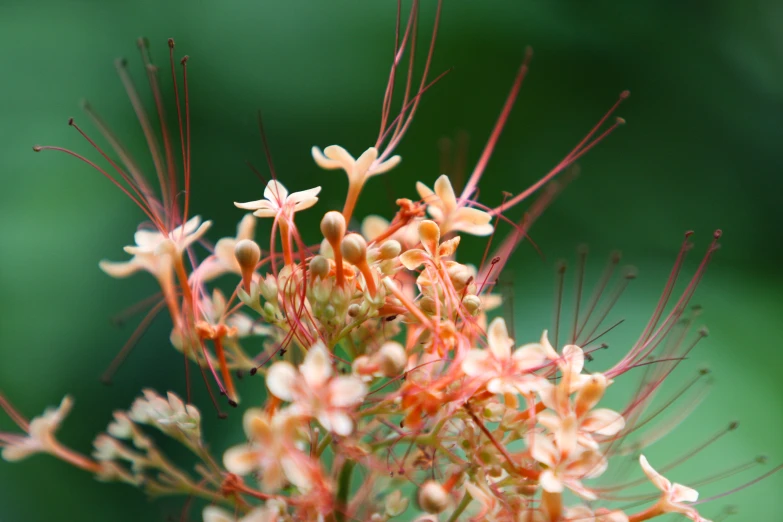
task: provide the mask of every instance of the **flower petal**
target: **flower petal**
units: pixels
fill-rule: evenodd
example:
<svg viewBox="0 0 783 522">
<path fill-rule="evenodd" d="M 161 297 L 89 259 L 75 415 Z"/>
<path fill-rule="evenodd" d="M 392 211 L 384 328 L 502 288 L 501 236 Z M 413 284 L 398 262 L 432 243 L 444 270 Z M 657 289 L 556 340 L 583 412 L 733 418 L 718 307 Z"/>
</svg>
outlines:
<svg viewBox="0 0 783 522">
<path fill-rule="evenodd" d="M 487 360 L 489 357 L 489 352 L 485 350 L 475 349 L 471 349 L 466 355 L 462 362 L 461 366 L 464 373 L 469 376 L 477 376 L 481 375 L 491 368 L 491 365 L 486 364 Z"/>
<path fill-rule="evenodd" d="M 330 401 L 333 406 L 342 407 L 354 406 L 362 402 L 367 392 L 367 388 L 364 382 L 359 378 L 352 376 L 340 376 L 333 379 L 329 385 L 330 397 Z"/>
<path fill-rule="evenodd" d="M 498 317 L 493 320 L 489 325 L 487 334 L 489 349 L 497 360 L 502 361 L 508 360 L 511 356 L 511 348 L 513 345 L 513 341 L 509 336 L 504 318 Z"/>
<path fill-rule="evenodd" d="M 310 347 L 303 363 L 300 365 L 299 370 L 310 388 L 316 389 L 322 386 L 332 376 L 332 368 L 329 354 L 322 342 L 318 342 Z"/>
<path fill-rule="evenodd" d="M 235 522 L 236 518 L 230 513 L 223 509 L 216 506 L 206 506 L 203 511 L 203 522 Z"/>
<path fill-rule="evenodd" d="M 456 197 L 451 183 L 448 177 L 444 174 L 437 178 L 434 185 L 434 191 L 441 201 L 443 210 L 447 214 L 451 214 L 456 209 L 457 203 Z"/>
<path fill-rule="evenodd" d="M 641 466 L 644 472 L 652 483 L 660 490 L 664 492 L 668 492 L 672 486 L 671 482 L 656 471 L 649 463 L 644 455 L 640 455 L 639 460 Z"/>
<path fill-rule="evenodd" d="M 372 165 L 378 157 L 378 150 L 374 147 L 370 147 L 356 159 L 351 175 L 351 180 L 359 180 L 364 178 L 367 174 Z"/>
<path fill-rule="evenodd" d="M 672 486 L 669 497 L 671 501 L 676 503 L 687 502 L 695 502 L 698 500 L 699 494 L 695 489 L 676 483 L 675 482 Z"/>
<path fill-rule="evenodd" d="M 325 147 L 324 152 L 325 156 L 339 165 L 347 174 L 350 177 L 352 173 L 355 161 L 351 154 L 346 151 L 343 147 L 336 145 Z"/>
<path fill-rule="evenodd" d="M 385 173 L 397 166 L 401 161 L 401 157 L 398 155 L 394 155 L 371 169 L 368 175 L 373 176 Z"/>
<path fill-rule="evenodd" d="M 277 203 L 280 207 L 288 196 L 288 190 L 278 181 L 273 179 L 268 182 L 264 191 L 264 197 L 271 202 Z"/>
<path fill-rule="evenodd" d="M 582 421 L 581 425 L 581 429 L 585 431 L 607 436 L 615 435 L 625 427 L 625 420 L 621 414 L 609 409 L 598 409 L 589 412 Z"/>
<path fill-rule="evenodd" d="M 427 253 L 420 249 L 412 249 L 403 253 L 399 258 L 401 263 L 409 270 L 414 270 L 423 264 L 425 264 L 430 258 Z"/>
<path fill-rule="evenodd" d="M 563 484 L 555 475 L 552 470 L 547 469 L 542 472 L 539 477 L 539 482 L 542 488 L 546 491 L 552 493 L 561 493 L 563 490 Z"/>
<path fill-rule="evenodd" d="M 268 388 L 272 394 L 282 400 L 290 402 L 294 400 L 294 390 L 299 374 L 291 364 L 285 361 L 273 363 L 267 372 L 266 383 Z"/>
<path fill-rule="evenodd" d="M 440 231 L 438 225 L 434 222 L 430 220 L 422 220 L 418 226 L 418 232 L 420 240 L 425 249 L 429 254 L 434 256 L 438 252 L 438 248 L 440 237 Z"/>
<path fill-rule="evenodd" d="M 125 278 L 136 273 L 137 272 L 144 269 L 143 264 L 138 262 L 138 258 L 134 257 L 130 261 L 124 262 L 116 262 L 105 260 L 99 261 L 99 268 L 111 277 L 118 278 Z"/>
<path fill-rule="evenodd" d="M 297 204 L 303 202 L 308 201 L 314 198 L 317 200 L 316 196 L 320 193 L 321 187 L 319 186 L 314 188 L 296 192 L 291 193 L 288 197 L 288 201 L 291 201 Z"/>
<path fill-rule="evenodd" d="M 257 451 L 253 449 L 251 445 L 247 444 L 242 444 L 228 449 L 223 456 L 223 461 L 224 467 L 230 472 L 242 476 L 252 473 L 258 469 L 259 461 L 259 456 Z"/>
</svg>

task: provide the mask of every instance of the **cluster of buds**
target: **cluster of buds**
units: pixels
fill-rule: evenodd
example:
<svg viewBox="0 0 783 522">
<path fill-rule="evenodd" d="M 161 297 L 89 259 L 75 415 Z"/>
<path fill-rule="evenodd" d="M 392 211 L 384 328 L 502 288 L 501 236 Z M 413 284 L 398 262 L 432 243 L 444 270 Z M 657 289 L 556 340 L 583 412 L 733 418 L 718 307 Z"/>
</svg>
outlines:
<svg viewBox="0 0 783 522">
<path fill-rule="evenodd" d="M 428 80 L 441 4 L 418 90 L 409 76 L 397 116 L 392 118 L 395 82 L 406 51 L 412 67 L 419 7 L 416 1 L 397 41 L 376 143 L 356 158 L 340 146 L 312 147 L 313 160 L 322 169 L 344 171 L 349 181 L 343 210 L 319 209 L 319 187 L 289 193 L 273 169 L 260 199 L 234 205 L 253 213 L 241 216 L 236 236 L 219 239 L 214 247 L 202 241 L 212 222 L 189 216 L 190 145 L 186 58 L 182 60 L 184 110 L 176 77 L 173 40 L 169 43 L 184 174 L 184 204 L 180 204 L 173 135 L 162 125 L 163 151 L 123 63 L 120 72 L 149 143 L 161 188 L 158 196 L 101 120 L 88 108 L 120 159 L 115 161 L 71 121 L 116 174 L 71 151 L 119 186 L 149 218 L 136 232 L 129 262 L 100 262 L 101 270 L 120 279 L 144 270 L 154 276 L 162 291 L 145 321 L 167 308 L 172 320 L 171 344 L 200 369 L 210 393 L 212 381 L 232 408 L 241 404 L 235 375 L 259 375 L 242 383 L 266 388 L 242 415 L 246 438 L 215 459 L 202 439 L 200 411 L 171 392 L 165 398 L 147 389 L 128 412 L 117 412 L 106 433 L 97 437 L 93 457 L 79 455 L 59 443 L 53 434 L 70 407 L 70 399 L 29 423 L 0 395 L 0 404 L 25 433 L 0 435 L 5 460 L 19 460 L 34 452 L 47 452 L 108 480 L 118 480 L 146 488 L 151 494 L 179 493 L 206 499 L 203 521 L 388 520 L 397 517 L 424 520 L 566 521 L 639 522 L 674 512 L 700 522 L 696 490 L 668 481 L 640 453 L 674 426 L 651 423 L 660 412 L 652 408 L 655 399 L 669 388 L 667 378 L 707 331 L 692 329 L 696 315 L 687 306 L 721 237 L 718 231 L 686 289 L 675 299 L 674 286 L 690 243 L 688 233 L 663 294 L 641 335 L 616 364 L 594 371 L 597 332 L 633 273 L 626 270 L 612 295 L 604 295 L 620 259 L 614 254 L 586 307 L 581 303 L 586 253 L 581 251 L 572 331 L 561 348 L 560 301 L 553 329 L 528 333 L 539 342 L 517 345 L 504 318 L 487 317 L 502 301 L 493 291 L 503 265 L 562 186 L 554 179 L 623 122 L 604 125 L 626 92 L 571 153 L 531 187 L 493 207 L 476 201 L 477 187 L 529 67 L 527 54 L 485 149 L 459 195 L 448 175 L 437 176 L 432 189 L 422 182 L 397 201 L 398 210 L 390 221 L 374 214 L 357 221 L 355 207 L 374 177 L 388 172 L 402 163 L 393 153 L 410 124 L 422 96 L 436 80 Z M 462 235 L 493 236 L 509 223 L 511 234 L 476 266 L 456 260 Z M 643 379 L 622 410 L 597 407 L 614 381 L 640 366 Z M 180 443 L 200 459 L 193 473 L 179 469 L 156 447 L 149 426 Z M 617 492 L 640 484 L 629 473 L 645 474 L 659 492 L 633 497 L 649 507 L 626 507 Z M 308 244 L 299 213 L 321 211 L 319 243 Z M 258 218 L 272 219 L 272 231 L 266 242 L 256 243 L 255 225 Z M 162 89 L 143 40 L 140 45 L 154 94 Z M 538 195 L 518 222 L 505 217 L 507 210 Z M 236 286 L 230 297 L 207 285 L 226 275 Z M 262 337 L 261 350 L 248 353 L 243 338 Z M 604 481 L 611 467 L 625 471 Z M 198 244 L 209 251 L 200 262 Z M 213 398 L 220 417 L 229 417 Z M 687 415 L 694 400 L 684 406 L 680 415 Z M 705 381 L 701 372 L 690 386 Z"/>
</svg>

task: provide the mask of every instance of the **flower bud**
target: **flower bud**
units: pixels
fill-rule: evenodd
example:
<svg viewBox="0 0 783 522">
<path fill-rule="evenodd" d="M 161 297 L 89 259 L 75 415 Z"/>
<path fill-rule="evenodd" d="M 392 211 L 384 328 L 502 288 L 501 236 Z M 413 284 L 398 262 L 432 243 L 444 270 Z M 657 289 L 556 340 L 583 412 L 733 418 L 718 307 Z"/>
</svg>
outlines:
<svg viewBox="0 0 783 522">
<path fill-rule="evenodd" d="M 255 241 L 248 239 L 243 239 L 236 243 L 234 253 L 236 259 L 239 265 L 242 270 L 243 274 L 247 271 L 253 272 L 261 257 L 261 249 Z"/>
<path fill-rule="evenodd" d="M 481 309 L 481 300 L 477 295 L 468 294 L 463 298 L 462 302 L 468 312 L 472 315 L 476 315 Z"/>
<path fill-rule="evenodd" d="M 387 377 L 395 377 L 400 375 L 405 369 L 407 361 L 407 355 L 403 346 L 399 342 L 389 341 L 382 345 L 377 355 L 377 360 L 382 374 Z"/>
<path fill-rule="evenodd" d="M 421 509 L 428 513 L 439 513 L 443 511 L 448 507 L 449 499 L 449 495 L 442 485 L 433 480 L 428 480 L 419 488 L 418 495 L 418 504 Z"/>
<path fill-rule="evenodd" d="M 355 303 L 349 306 L 347 310 L 347 314 L 351 317 L 354 318 L 358 316 L 361 312 L 361 306 Z"/>
<path fill-rule="evenodd" d="M 333 245 L 341 240 L 345 234 L 346 228 L 346 224 L 345 219 L 341 213 L 336 211 L 329 211 L 324 216 L 321 222 L 320 227 L 322 233 L 324 237 L 329 243 Z"/>
<path fill-rule="evenodd" d="M 387 240 L 381 245 L 379 249 L 378 258 L 383 260 L 392 259 L 400 255 L 401 250 L 401 246 L 399 242 L 395 240 Z"/>
<path fill-rule="evenodd" d="M 263 281 L 262 280 L 259 286 L 260 292 L 266 301 L 271 302 L 277 303 L 278 299 L 278 287 L 276 279 L 270 274 L 268 274 Z"/>
<path fill-rule="evenodd" d="M 341 251 L 344 259 L 354 265 L 359 265 L 366 261 L 366 242 L 362 236 L 355 233 L 351 233 L 344 237 L 341 246 Z"/>
<path fill-rule="evenodd" d="M 432 297 L 428 296 L 423 296 L 418 302 L 420 309 L 425 312 L 429 314 L 433 314 L 436 312 L 436 308 L 435 301 Z"/>
<path fill-rule="evenodd" d="M 323 256 L 317 255 L 312 258 L 309 265 L 311 276 L 316 277 L 325 278 L 329 272 L 329 263 L 327 259 Z"/>
</svg>

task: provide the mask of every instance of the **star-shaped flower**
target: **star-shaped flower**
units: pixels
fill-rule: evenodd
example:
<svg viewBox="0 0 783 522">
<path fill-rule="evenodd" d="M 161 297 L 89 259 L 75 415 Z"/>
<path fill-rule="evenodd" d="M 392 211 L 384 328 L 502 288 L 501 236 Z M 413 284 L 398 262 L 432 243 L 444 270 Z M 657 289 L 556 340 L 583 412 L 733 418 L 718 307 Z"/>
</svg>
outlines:
<svg viewBox="0 0 783 522">
<path fill-rule="evenodd" d="M 488 349 L 473 349 L 468 352 L 462 363 L 462 368 L 466 375 L 486 380 L 486 388 L 490 393 L 503 394 L 530 393 L 542 385 L 544 379 L 536 375 L 533 371 L 545 365 L 547 361 L 546 355 L 538 344 L 530 344 L 511 351 L 514 341 L 509 337 L 504 318 L 496 318 L 490 323 L 487 334 Z"/>
<path fill-rule="evenodd" d="M 60 406 L 56 408 L 47 408 L 41 416 L 33 418 L 27 427 L 27 436 L 0 433 L 0 442 L 3 446 L 2 451 L 2 458 L 8 461 L 19 461 L 35 453 L 45 452 L 56 453 L 59 445 L 55 438 L 55 434 L 64 418 L 68 415 L 73 403 L 71 397 L 67 396 L 62 399 Z"/>
<path fill-rule="evenodd" d="M 700 516 L 697 510 L 682 503 L 685 502 L 691 503 L 697 501 L 699 495 L 697 491 L 689 487 L 677 483 L 673 483 L 656 471 L 649 463 L 644 455 L 640 455 L 639 461 L 644 472 L 653 484 L 663 493 L 657 505 L 664 513 L 674 512 L 683 514 L 687 517 L 696 522 L 711 522 Z"/>
<path fill-rule="evenodd" d="M 353 423 L 349 411 L 362 402 L 367 392 L 367 387 L 360 378 L 353 376 L 340 376 L 334 377 L 329 354 L 323 343 L 319 341 L 310 347 L 303 363 L 297 368 L 285 361 L 272 364 L 267 374 L 267 385 L 271 393 L 280 399 L 292 403 L 292 411 L 304 416 L 315 417 L 324 428 L 342 436 L 349 435 L 353 430 Z"/>
<path fill-rule="evenodd" d="M 235 206 L 242 209 L 253 210 L 256 217 L 273 217 L 283 214 L 290 218 L 294 212 L 306 209 L 312 207 L 318 200 L 317 196 L 321 190 L 321 186 L 310 189 L 289 194 L 287 189 L 281 183 L 276 180 L 270 180 L 264 190 L 264 199 L 243 203 L 235 203 Z"/>
<path fill-rule="evenodd" d="M 195 216 L 184 224 L 175 228 L 167 234 L 154 230 L 138 229 L 134 236 L 135 245 L 127 246 L 123 249 L 133 256 L 129 261 L 121 262 L 115 262 L 103 260 L 99 264 L 100 268 L 109 275 L 116 278 L 124 278 L 142 270 L 149 272 L 160 281 L 166 281 L 170 276 L 173 265 L 174 258 L 180 258 L 185 250 L 192 244 L 200 239 L 212 225 L 211 221 L 201 222 L 200 216 Z"/>
<path fill-rule="evenodd" d="M 313 158 L 320 167 L 327 170 L 341 169 L 345 171 L 351 184 L 364 182 L 369 177 L 387 172 L 400 163 L 401 157 L 397 155 L 391 157 L 383 161 L 378 161 L 378 150 L 374 147 L 370 147 L 356 159 L 342 147 L 337 145 L 327 146 L 322 152 L 317 146 L 311 149 Z"/>
<path fill-rule="evenodd" d="M 488 213 L 478 209 L 459 205 L 450 180 L 446 175 L 441 175 L 435 182 L 433 191 L 421 182 L 417 182 L 416 188 L 421 198 L 427 205 L 427 211 L 439 225 L 443 235 L 453 231 L 459 231 L 478 236 L 485 236 L 491 234 L 494 228 L 490 223 L 492 216 Z"/>
</svg>

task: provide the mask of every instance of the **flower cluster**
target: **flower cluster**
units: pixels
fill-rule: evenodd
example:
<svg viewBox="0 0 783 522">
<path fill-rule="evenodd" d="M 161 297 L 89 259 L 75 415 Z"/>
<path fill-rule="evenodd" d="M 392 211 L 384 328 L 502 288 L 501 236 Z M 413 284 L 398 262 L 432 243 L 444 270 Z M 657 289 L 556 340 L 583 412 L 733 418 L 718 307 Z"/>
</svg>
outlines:
<svg viewBox="0 0 783 522">
<path fill-rule="evenodd" d="M 16 461 L 36 452 L 50 453 L 108 480 L 117 480 L 143 487 L 151 494 L 179 493 L 206 499 L 203 521 L 390 520 L 396 517 L 442 520 L 637 522 L 676 512 L 700 522 L 696 490 L 668 481 L 640 453 L 672 428 L 655 423 L 654 399 L 668 390 L 668 377 L 706 332 L 693 330 L 688 304 L 720 237 L 718 232 L 686 289 L 676 298 L 673 286 L 690 243 L 687 237 L 662 296 L 640 337 L 615 364 L 596 371 L 596 335 L 618 294 L 603 295 L 620 259 L 614 255 L 586 307 L 579 286 L 572 329 L 563 347 L 559 308 L 553 329 L 525 333 L 531 342 L 521 345 L 512 338 L 513 324 L 487 315 L 501 303 L 494 291 L 500 271 L 535 220 L 561 187 L 553 179 L 620 123 L 599 134 L 600 123 L 565 159 L 529 189 L 493 208 L 475 201 L 476 189 L 527 70 L 527 57 L 481 159 L 459 195 L 448 175 L 437 176 L 433 189 L 419 182 L 395 202 L 399 209 L 389 220 L 375 215 L 356 220 L 356 204 L 375 178 L 401 165 L 401 156 L 392 154 L 409 125 L 428 83 L 436 30 L 433 35 L 419 88 L 408 77 L 399 114 L 392 117 L 396 73 L 418 23 L 417 5 L 398 44 L 384 100 L 378 141 L 356 157 L 337 144 L 310 151 L 319 168 L 345 171 L 349 185 L 343 210 L 322 208 L 318 187 L 290 192 L 274 172 L 260 199 L 234 205 L 253 214 L 241 215 L 236 236 L 219 239 L 213 247 L 202 241 L 212 222 L 189 216 L 190 135 L 180 127 L 184 172 L 184 204 L 179 203 L 170 133 L 166 132 L 163 155 L 153 134 L 147 134 L 161 185 L 158 196 L 119 147 L 120 163 L 109 160 L 116 177 L 75 153 L 118 185 L 149 218 L 135 234 L 129 262 L 100 262 L 102 271 L 121 279 L 142 271 L 152 274 L 162 290 L 151 314 L 167 308 L 172 320 L 171 344 L 215 384 L 231 408 L 241 403 L 235 375 L 259 375 L 242 383 L 259 387 L 241 401 L 251 403 L 242 416 L 245 436 L 216 459 L 202 438 L 200 410 L 170 392 L 164 397 L 149 389 L 126 411 L 117 411 L 106 432 L 96 437 L 93 456 L 80 455 L 59 443 L 54 434 L 70 407 L 70 399 L 29 423 L 0 395 L 0 403 L 24 434 L 0 433 L 3 459 Z M 477 266 L 458 260 L 462 235 L 492 236 L 510 227 L 507 238 Z M 644 380 L 621 410 L 599 407 L 608 389 L 618 379 L 643 365 Z M 150 427 L 185 446 L 200 460 L 193 471 L 180 469 L 157 448 Z M 607 473 L 612 467 L 647 475 L 657 491 L 628 498 L 617 492 L 640 485 L 637 479 Z M 255 219 L 272 219 L 272 232 L 265 242 L 256 242 Z M 542 188 L 518 223 L 505 214 Z M 229 297 L 208 285 L 221 277 L 232 278 L 235 289 Z M 319 230 L 300 229 L 305 211 L 321 217 Z M 155 90 L 160 89 L 157 71 L 143 51 Z M 175 84 L 177 114 L 189 122 L 187 99 L 183 110 Z M 617 284 L 620 292 L 635 274 L 626 270 Z M 624 497 L 650 505 L 629 508 Z M 143 125 L 148 125 L 143 107 L 136 107 Z M 251 337 L 263 338 L 262 344 L 243 341 Z M 320 244 L 307 244 L 317 233 Z"/>
</svg>

